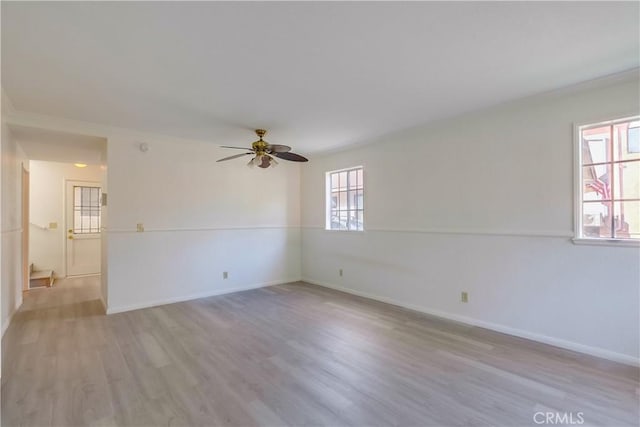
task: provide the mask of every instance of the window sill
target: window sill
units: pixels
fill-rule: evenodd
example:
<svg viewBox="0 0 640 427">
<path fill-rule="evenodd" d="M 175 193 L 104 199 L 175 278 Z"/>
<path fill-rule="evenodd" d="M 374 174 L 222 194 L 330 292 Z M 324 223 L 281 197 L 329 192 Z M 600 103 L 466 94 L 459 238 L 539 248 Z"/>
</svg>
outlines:
<svg viewBox="0 0 640 427">
<path fill-rule="evenodd" d="M 572 240 L 574 244 L 581 245 L 607 246 L 630 247 L 640 248 L 640 240 L 620 239 L 606 239 L 584 238 L 573 238 Z"/>
</svg>

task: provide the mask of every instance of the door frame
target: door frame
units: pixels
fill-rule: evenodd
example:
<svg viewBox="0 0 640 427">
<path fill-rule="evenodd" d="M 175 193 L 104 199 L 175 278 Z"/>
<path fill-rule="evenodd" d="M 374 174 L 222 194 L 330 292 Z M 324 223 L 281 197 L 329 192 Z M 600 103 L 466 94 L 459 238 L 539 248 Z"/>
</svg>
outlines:
<svg viewBox="0 0 640 427">
<path fill-rule="evenodd" d="M 64 278 L 69 277 L 68 272 L 68 258 L 69 254 L 68 245 L 68 232 L 70 224 L 68 224 L 69 216 L 67 210 L 69 206 L 68 203 L 68 189 L 69 185 L 77 184 L 89 186 L 96 186 L 102 189 L 103 185 L 102 183 L 103 182 L 71 179 L 63 179 L 63 217 L 64 229 L 62 234 L 64 253 L 64 261 L 63 265 L 64 273 Z M 96 274 L 96 273 L 81 275 L 75 275 L 71 277 L 93 276 L 101 274 L 101 272 Z M 100 241 L 103 237 L 101 232 L 98 233 Z"/>
<path fill-rule="evenodd" d="M 22 273 L 23 277 L 22 290 L 24 291 L 29 290 L 30 281 L 29 256 L 30 202 L 30 175 L 23 161 L 21 168 L 21 184 L 22 188 L 21 195 L 21 201 L 22 241 Z"/>
</svg>

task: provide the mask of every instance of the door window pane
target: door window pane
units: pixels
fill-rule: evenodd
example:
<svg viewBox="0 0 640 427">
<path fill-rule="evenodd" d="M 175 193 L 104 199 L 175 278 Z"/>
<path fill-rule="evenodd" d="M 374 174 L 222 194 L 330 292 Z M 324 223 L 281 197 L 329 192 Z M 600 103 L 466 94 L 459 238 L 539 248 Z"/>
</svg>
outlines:
<svg viewBox="0 0 640 427">
<path fill-rule="evenodd" d="M 73 193 L 74 198 L 73 203 L 73 234 L 81 234 L 100 233 L 101 187 L 79 186 L 74 186 Z"/>
</svg>

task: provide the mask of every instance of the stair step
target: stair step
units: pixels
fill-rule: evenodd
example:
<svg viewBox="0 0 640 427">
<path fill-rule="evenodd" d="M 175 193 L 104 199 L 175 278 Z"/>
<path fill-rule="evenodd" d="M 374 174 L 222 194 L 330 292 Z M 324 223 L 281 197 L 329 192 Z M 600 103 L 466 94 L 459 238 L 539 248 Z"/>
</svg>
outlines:
<svg viewBox="0 0 640 427">
<path fill-rule="evenodd" d="M 54 271 L 50 270 L 43 270 L 41 271 L 34 271 L 30 274 L 31 279 L 37 279 L 48 278 L 52 276 Z"/>
<path fill-rule="evenodd" d="M 40 271 L 32 271 L 30 275 L 30 288 L 46 286 L 47 287 L 52 287 L 54 279 L 52 270 L 42 270 Z"/>
</svg>

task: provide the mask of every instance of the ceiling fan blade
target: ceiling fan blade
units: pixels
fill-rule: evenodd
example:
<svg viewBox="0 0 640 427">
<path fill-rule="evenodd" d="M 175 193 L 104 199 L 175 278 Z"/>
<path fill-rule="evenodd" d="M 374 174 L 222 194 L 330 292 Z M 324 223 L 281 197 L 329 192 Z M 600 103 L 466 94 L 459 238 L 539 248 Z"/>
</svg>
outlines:
<svg viewBox="0 0 640 427">
<path fill-rule="evenodd" d="M 237 158 L 245 156 L 255 154 L 253 153 L 241 153 L 243 154 L 239 154 L 223 158 L 216 161 L 216 162 L 220 162 Z"/>
<path fill-rule="evenodd" d="M 275 152 L 277 153 L 273 153 L 273 155 L 279 158 L 291 161 L 302 162 L 306 162 L 309 160 L 308 159 L 300 155 L 290 152 Z"/>
<path fill-rule="evenodd" d="M 280 153 L 289 152 L 291 149 L 291 147 L 284 145 L 273 144 L 269 144 L 268 148 L 267 149 L 269 153 Z"/>
<path fill-rule="evenodd" d="M 253 149 L 251 148 L 242 147 L 226 146 L 219 146 L 222 148 L 240 149 L 242 150 L 253 151 Z"/>
</svg>

